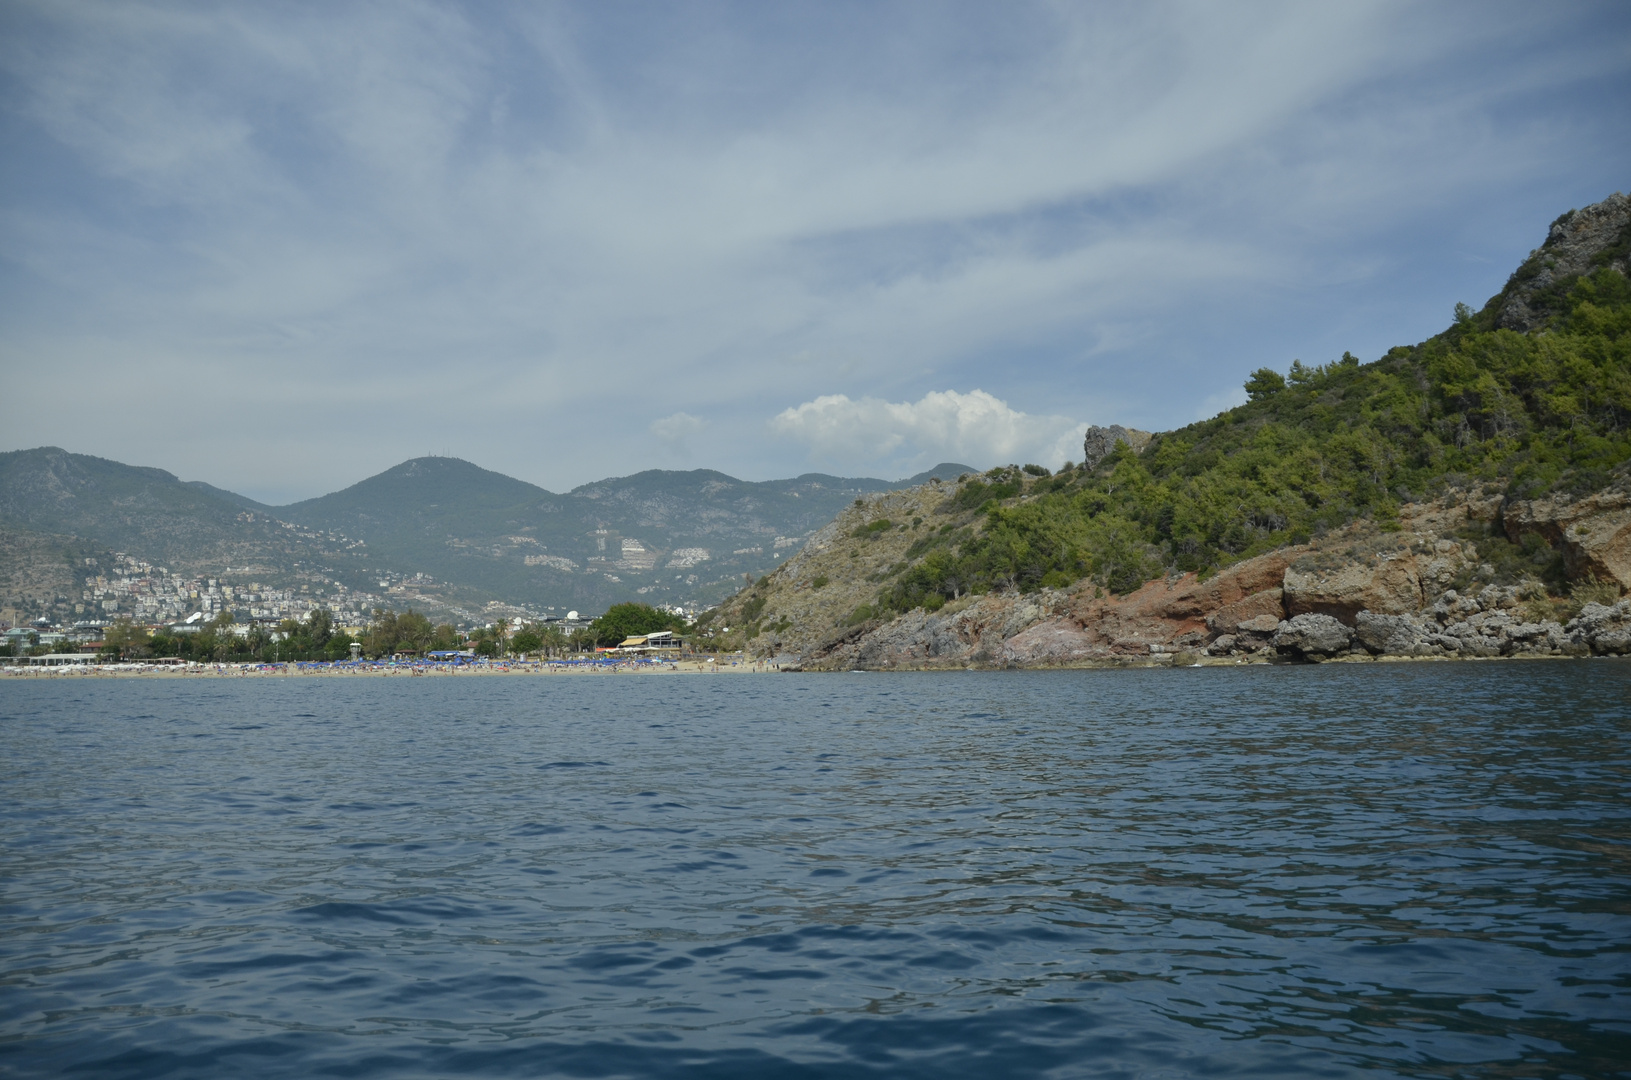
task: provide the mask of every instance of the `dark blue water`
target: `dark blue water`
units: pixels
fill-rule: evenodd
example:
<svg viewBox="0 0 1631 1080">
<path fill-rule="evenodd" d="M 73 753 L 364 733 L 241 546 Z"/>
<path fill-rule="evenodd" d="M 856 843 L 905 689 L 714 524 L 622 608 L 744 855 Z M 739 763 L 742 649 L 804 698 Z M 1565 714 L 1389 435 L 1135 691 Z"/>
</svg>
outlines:
<svg viewBox="0 0 1631 1080">
<path fill-rule="evenodd" d="M 181 681 L 10 680 L 0 683 L 0 1070 L 24 1076 L 536 1076 L 831 1077 L 1235 1076 L 1586 1077 L 1631 1075 L 1631 662 L 1574 661 L 1158 671 L 896 675 Z"/>
</svg>

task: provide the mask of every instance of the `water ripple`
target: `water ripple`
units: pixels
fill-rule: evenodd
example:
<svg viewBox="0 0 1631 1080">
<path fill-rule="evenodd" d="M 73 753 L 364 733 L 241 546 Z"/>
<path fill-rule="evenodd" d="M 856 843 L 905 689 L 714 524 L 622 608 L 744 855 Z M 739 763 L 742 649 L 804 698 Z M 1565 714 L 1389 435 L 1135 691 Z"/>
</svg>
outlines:
<svg viewBox="0 0 1631 1080">
<path fill-rule="evenodd" d="M 710 1077 L 1376 1076 L 1517 1078 L 1631 1075 L 1631 663 L 1596 661 L 1172 671 L 513 680 L 9 683 L 0 688 L 0 1069 L 13 1074 L 129 1077 L 510 1075 Z"/>
</svg>

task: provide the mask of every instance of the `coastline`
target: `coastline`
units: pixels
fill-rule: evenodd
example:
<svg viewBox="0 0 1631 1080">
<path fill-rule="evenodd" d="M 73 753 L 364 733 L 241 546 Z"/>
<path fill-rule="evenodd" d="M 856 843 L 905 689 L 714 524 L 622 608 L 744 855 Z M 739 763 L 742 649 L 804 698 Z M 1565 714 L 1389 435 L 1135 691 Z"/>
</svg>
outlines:
<svg viewBox="0 0 1631 1080">
<path fill-rule="evenodd" d="M 50 666 L 0 665 L 0 680 L 11 678 L 317 678 L 334 679 L 432 677 L 570 677 L 680 674 L 699 675 L 775 673 L 779 668 L 771 661 L 709 662 L 705 660 L 607 663 L 519 662 L 484 664 L 415 664 L 403 662 L 386 662 L 331 665 L 315 662 L 190 664 L 180 665 L 135 661 L 115 663 Z"/>
<path fill-rule="evenodd" d="M 899 673 L 953 674 L 962 672 L 1178 669 L 1182 668 L 1307 667 L 1322 664 L 1381 664 L 1525 662 L 1624 659 L 1616 656 L 1529 653 L 1499 656 L 1346 655 L 1324 659 L 1305 659 L 1168 654 L 1145 657 L 1079 659 L 1021 664 L 981 663 L 904 663 L 862 668 L 806 668 L 763 661 L 722 664 L 688 661 L 657 664 L 580 666 L 527 664 L 418 668 L 405 665 L 372 665 L 356 668 L 332 668 L 286 664 L 218 664 L 186 666 L 133 663 L 48 667 L 0 666 L 0 680 L 63 679 L 303 679 L 559 677 L 788 674 Z"/>
</svg>

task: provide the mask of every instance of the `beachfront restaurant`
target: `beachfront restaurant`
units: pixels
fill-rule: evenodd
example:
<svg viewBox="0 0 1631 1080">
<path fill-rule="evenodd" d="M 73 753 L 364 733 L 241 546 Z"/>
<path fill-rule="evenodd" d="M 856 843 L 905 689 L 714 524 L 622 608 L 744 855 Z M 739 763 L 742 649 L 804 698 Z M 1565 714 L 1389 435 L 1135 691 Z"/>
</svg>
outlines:
<svg viewBox="0 0 1631 1080">
<path fill-rule="evenodd" d="M 433 650 L 426 653 L 427 658 L 438 663 L 454 663 L 473 662 L 478 658 L 474 649 L 466 649 L 464 650 Z"/>
<path fill-rule="evenodd" d="M 644 635 L 634 635 L 626 638 L 616 649 L 620 652 L 644 653 L 655 651 L 678 650 L 681 646 L 681 640 L 675 636 L 670 629 Z"/>
<path fill-rule="evenodd" d="M 93 664 L 97 662 L 97 655 L 90 653 L 49 653 L 44 655 L 7 658 L 4 662 L 18 666 L 44 666 L 51 667 L 72 665 Z"/>
</svg>

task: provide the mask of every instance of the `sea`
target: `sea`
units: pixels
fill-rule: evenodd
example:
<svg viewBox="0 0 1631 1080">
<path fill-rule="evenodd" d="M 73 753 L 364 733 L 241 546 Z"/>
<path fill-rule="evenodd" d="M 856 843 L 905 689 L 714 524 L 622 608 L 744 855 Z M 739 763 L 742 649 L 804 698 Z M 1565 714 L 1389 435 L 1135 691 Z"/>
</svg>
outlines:
<svg viewBox="0 0 1631 1080">
<path fill-rule="evenodd" d="M 348 679 L 9 679 L 0 684 L 0 1075 L 30 1077 L 1300 1077 L 1631 1077 L 1631 661 L 1567 660 L 1096 671 Z"/>
</svg>

